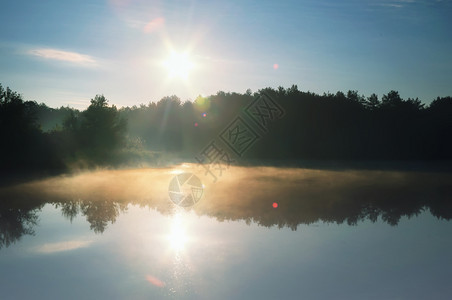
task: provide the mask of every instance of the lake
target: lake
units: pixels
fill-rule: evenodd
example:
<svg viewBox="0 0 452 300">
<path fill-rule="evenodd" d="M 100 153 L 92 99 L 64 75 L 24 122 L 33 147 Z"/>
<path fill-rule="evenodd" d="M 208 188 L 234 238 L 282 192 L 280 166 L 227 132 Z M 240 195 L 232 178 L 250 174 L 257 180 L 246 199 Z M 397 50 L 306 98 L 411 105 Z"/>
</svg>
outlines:
<svg viewBox="0 0 452 300">
<path fill-rule="evenodd" d="M 172 167 L 124 170 L 100 170 L 50 178 L 0 188 L 0 290 L 2 299 L 334 299 L 449 299 L 452 292 L 452 174 L 445 172 L 414 172 L 350 170 L 325 170 L 266 167 L 229 167 L 215 182 L 207 171 L 189 163 Z M 185 197 L 200 182 L 195 196 Z M 187 207 L 182 206 L 190 200 L 196 203 Z"/>
</svg>

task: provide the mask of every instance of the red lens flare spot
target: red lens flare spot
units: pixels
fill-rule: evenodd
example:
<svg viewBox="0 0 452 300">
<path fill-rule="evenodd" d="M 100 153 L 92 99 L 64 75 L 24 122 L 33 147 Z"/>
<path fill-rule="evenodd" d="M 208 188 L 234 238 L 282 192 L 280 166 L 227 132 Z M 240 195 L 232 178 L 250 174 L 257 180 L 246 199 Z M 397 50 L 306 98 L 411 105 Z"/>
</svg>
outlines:
<svg viewBox="0 0 452 300">
<path fill-rule="evenodd" d="M 155 31 L 163 26 L 165 22 L 165 19 L 161 17 L 157 17 L 159 18 L 154 19 L 148 23 L 143 27 L 143 31 L 146 33 L 150 33 L 154 31 Z"/>
<path fill-rule="evenodd" d="M 147 275 L 146 278 L 147 281 L 155 286 L 160 287 L 164 287 L 165 285 L 165 283 L 156 277 L 149 275 Z"/>
<path fill-rule="evenodd" d="M 275 70 L 279 68 L 279 65 L 275 63 L 273 66 L 273 67 Z"/>
<path fill-rule="evenodd" d="M 278 207 L 278 203 L 275 202 L 272 204 L 273 208 L 277 208 Z"/>
<path fill-rule="evenodd" d="M 205 117 L 208 115 L 205 113 L 203 113 L 202 116 Z"/>
<path fill-rule="evenodd" d="M 198 125 L 198 123 L 195 123 L 194 126 L 197 127 Z"/>
</svg>

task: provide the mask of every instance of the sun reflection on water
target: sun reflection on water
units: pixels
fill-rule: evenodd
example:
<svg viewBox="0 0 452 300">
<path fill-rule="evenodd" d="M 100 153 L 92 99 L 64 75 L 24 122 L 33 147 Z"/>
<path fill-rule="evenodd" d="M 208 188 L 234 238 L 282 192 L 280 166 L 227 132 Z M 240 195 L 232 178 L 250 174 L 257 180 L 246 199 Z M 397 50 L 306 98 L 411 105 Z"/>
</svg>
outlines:
<svg viewBox="0 0 452 300">
<path fill-rule="evenodd" d="M 186 228 L 187 224 L 183 221 L 183 217 L 181 213 L 176 213 L 173 217 L 171 225 L 171 230 L 167 237 L 170 245 L 171 249 L 178 252 L 184 250 L 187 243 L 189 239 L 188 237 Z"/>
<path fill-rule="evenodd" d="M 170 220 L 170 231 L 166 237 L 168 242 L 168 247 L 170 251 L 171 262 L 169 283 L 167 286 L 170 297 L 183 298 L 194 293 L 192 280 L 193 272 L 190 256 L 190 252 L 189 246 L 192 247 L 195 245 L 189 245 L 193 238 L 189 233 L 190 215 L 184 210 L 178 207 L 175 213 Z"/>
</svg>

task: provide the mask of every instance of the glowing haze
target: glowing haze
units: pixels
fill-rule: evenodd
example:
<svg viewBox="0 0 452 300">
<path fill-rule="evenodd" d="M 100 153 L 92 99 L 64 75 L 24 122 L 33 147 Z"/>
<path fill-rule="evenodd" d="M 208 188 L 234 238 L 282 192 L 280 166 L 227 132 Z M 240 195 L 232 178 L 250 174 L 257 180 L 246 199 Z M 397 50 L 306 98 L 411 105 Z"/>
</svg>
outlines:
<svg viewBox="0 0 452 300">
<path fill-rule="evenodd" d="M 375 92 L 380 96 L 392 89 L 398 90 L 403 98 L 418 97 L 427 103 L 437 96 L 452 95 L 452 57 L 449 52 L 452 47 L 451 17 L 452 5 L 450 1 L 391 0 L 337 1 L 333 0 L 269 1 L 149 1 L 137 0 L 25 1 L 20 0 L 3 2 L 0 14 L 0 83 L 22 93 L 25 99 L 45 102 L 51 106 L 70 105 L 84 109 L 94 95 L 102 93 L 112 102 L 120 106 L 158 101 L 162 97 L 175 94 L 184 100 L 196 98 L 199 94 L 210 95 L 220 90 L 242 92 L 249 88 L 255 91 L 260 88 L 297 85 L 302 89 L 319 93 L 353 89 L 365 95 Z"/>
</svg>

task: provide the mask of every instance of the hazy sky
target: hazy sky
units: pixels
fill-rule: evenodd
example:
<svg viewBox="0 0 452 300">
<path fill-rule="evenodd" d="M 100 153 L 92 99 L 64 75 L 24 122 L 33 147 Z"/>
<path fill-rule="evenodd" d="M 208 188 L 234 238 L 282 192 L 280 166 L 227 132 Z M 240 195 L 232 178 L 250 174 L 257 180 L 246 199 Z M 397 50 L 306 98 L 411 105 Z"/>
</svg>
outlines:
<svg viewBox="0 0 452 300">
<path fill-rule="evenodd" d="M 367 96 L 374 92 L 381 96 L 392 89 L 398 90 L 404 98 L 417 97 L 428 103 L 438 96 L 452 95 L 452 0 L 347 0 L 249 1 L 245 0 L 211 1 L 80 0 L 76 1 L 50 0 L 2 0 L 0 14 L 0 83 L 22 93 L 25 99 L 44 102 L 53 107 L 63 105 L 84 108 L 96 94 L 103 94 L 113 103 L 119 106 L 157 101 L 164 96 L 176 94 L 183 100 L 195 99 L 198 94 L 211 95 L 220 90 L 244 93 L 248 87 L 256 92 L 259 88 L 297 85 L 302 90 L 316 93 L 356 90 Z M 193 66 L 186 79 L 168 77 L 170 72 L 163 64 L 172 52 L 187 52 Z"/>
</svg>

